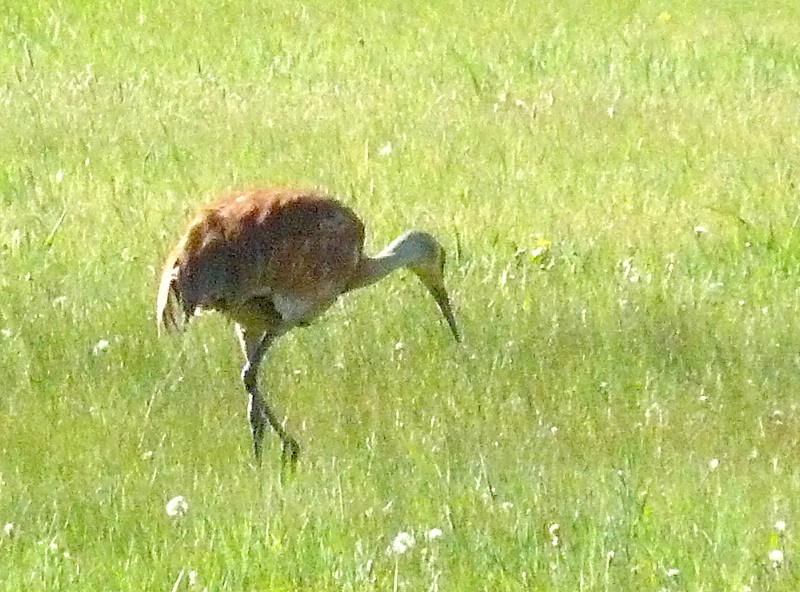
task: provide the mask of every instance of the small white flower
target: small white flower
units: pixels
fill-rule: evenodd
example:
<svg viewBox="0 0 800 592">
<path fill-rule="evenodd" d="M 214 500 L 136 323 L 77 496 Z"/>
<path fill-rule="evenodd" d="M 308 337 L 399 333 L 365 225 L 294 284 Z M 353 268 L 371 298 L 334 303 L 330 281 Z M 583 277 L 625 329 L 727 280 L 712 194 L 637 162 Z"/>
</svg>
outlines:
<svg viewBox="0 0 800 592">
<path fill-rule="evenodd" d="M 189 586 L 195 586 L 197 582 L 197 576 L 196 571 L 192 570 L 188 572 L 188 582 Z"/>
<path fill-rule="evenodd" d="M 188 504 L 185 500 L 183 496 L 179 495 L 174 497 L 168 501 L 165 508 L 167 515 L 174 517 L 179 516 L 185 514 L 188 510 Z"/>
<path fill-rule="evenodd" d="M 427 532 L 427 536 L 428 540 L 434 540 L 442 536 L 443 533 L 441 529 L 437 528 L 433 528 Z"/>
<path fill-rule="evenodd" d="M 93 348 L 93 354 L 96 356 L 105 351 L 109 349 L 110 344 L 108 340 L 102 339 L 97 342 Z"/>
<path fill-rule="evenodd" d="M 382 156 L 388 156 L 391 154 L 392 150 L 392 145 L 391 141 L 389 141 L 379 150 L 379 154 Z"/>
<path fill-rule="evenodd" d="M 399 532 L 397 535 L 388 550 L 391 553 L 398 555 L 406 553 L 416 543 L 412 535 L 406 532 Z"/>
<path fill-rule="evenodd" d="M 556 523 L 554 523 L 547 529 L 551 537 L 551 544 L 555 547 L 559 545 L 560 541 L 558 534 L 560 526 Z"/>
<path fill-rule="evenodd" d="M 6 523 L 4 527 L 4 532 L 6 536 L 11 536 L 15 529 L 15 525 L 12 523 Z"/>
<path fill-rule="evenodd" d="M 709 463 L 709 470 L 712 471 L 716 470 L 719 465 L 719 460 L 715 458 L 713 458 Z"/>
<path fill-rule="evenodd" d="M 63 178 L 63 171 L 60 169 L 56 172 L 55 179 L 57 183 L 61 183 Z"/>
<path fill-rule="evenodd" d="M 784 532 L 786 529 L 786 524 L 783 520 L 778 520 L 775 524 L 775 528 L 780 532 Z"/>
<path fill-rule="evenodd" d="M 666 571 L 666 575 L 669 577 L 674 577 L 678 575 L 679 575 L 680 571 L 675 568 L 671 568 Z"/>
<path fill-rule="evenodd" d="M 701 225 L 699 225 L 694 227 L 694 232 L 696 236 L 699 236 L 708 232 L 707 228 Z"/>
</svg>

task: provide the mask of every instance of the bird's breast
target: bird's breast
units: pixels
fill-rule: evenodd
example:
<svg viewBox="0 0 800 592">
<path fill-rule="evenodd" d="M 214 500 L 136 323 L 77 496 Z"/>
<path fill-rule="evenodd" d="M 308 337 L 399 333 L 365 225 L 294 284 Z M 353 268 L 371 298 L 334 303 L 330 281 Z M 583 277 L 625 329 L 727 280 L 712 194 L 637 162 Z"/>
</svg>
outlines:
<svg viewBox="0 0 800 592">
<path fill-rule="evenodd" d="M 272 298 L 273 304 L 275 309 L 286 324 L 291 326 L 303 324 L 307 324 L 327 309 L 333 301 L 332 299 L 319 300 L 315 300 L 293 296 L 289 296 L 278 294 L 274 294 Z"/>
</svg>

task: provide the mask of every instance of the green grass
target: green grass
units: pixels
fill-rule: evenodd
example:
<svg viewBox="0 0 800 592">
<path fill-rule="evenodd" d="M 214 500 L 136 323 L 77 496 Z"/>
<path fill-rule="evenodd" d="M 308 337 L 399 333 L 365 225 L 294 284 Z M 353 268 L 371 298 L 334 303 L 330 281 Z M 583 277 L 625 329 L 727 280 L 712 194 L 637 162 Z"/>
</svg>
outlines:
<svg viewBox="0 0 800 592">
<path fill-rule="evenodd" d="M 799 502 L 800 282 L 800 72 L 800 7 L 790 1 L 628 2 L 315 2 L 188 2 L 46 3 L 34 0 L 0 10 L 0 378 L 0 527 L 0 590 L 797 590 Z M 347 298 L 312 327 L 289 334 L 272 351 L 260 378 L 303 446 L 302 461 L 294 478 L 280 482 L 279 445 L 270 433 L 263 467 L 252 468 L 238 347 L 225 319 L 204 315 L 182 337 L 157 339 L 153 308 L 160 263 L 196 206 L 222 190 L 263 184 L 319 185 L 343 198 L 365 218 L 371 251 L 409 227 L 425 228 L 440 237 L 450 251 L 449 279 L 465 341 L 456 347 L 420 285 L 404 273 Z M 178 494 L 189 503 L 185 516 L 169 517 L 164 504 Z M 402 555 L 390 550 L 398 532 L 413 534 L 415 545 Z"/>
</svg>

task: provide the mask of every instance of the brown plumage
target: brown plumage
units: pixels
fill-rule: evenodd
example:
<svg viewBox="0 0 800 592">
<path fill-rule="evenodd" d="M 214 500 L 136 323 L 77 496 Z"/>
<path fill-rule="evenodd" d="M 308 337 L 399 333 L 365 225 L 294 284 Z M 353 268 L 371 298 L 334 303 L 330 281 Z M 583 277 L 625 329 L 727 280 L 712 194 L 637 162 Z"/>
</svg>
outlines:
<svg viewBox="0 0 800 592">
<path fill-rule="evenodd" d="M 166 260 L 157 297 L 157 318 L 160 329 L 175 330 L 202 308 L 220 311 L 235 322 L 246 360 L 242 370 L 242 379 L 249 396 L 248 411 L 255 455 L 259 459 L 266 422 L 279 434 L 283 447 L 283 458 L 295 462 L 299 452 L 299 445 L 286 431 L 257 389 L 257 371 L 264 354 L 276 338 L 296 326 L 305 326 L 326 310 L 342 293 L 374 283 L 398 268 L 407 267 L 417 275 L 435 299 L 456 340 L 459 336 L 443 280 L 445 253 L 440 244 L 429 234 L 419 231 L 406 232 L 373 258 L 363 254 L 364 226 L 352 210 L 335 200 L 311 190 L 270 189 L 234 193 L 201 210 Z"/>
</svg>

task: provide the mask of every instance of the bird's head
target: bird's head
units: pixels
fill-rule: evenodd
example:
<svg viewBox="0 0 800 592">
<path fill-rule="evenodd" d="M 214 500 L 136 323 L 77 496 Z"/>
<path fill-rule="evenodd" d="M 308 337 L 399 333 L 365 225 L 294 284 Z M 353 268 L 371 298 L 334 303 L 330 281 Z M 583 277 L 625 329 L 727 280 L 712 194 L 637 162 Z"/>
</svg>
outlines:
<svg viewBox="0 0 800 592">
<path fill-rule="evenodd" d="M 446 260 L 446 252 L 439 242 L 430 234 L 420 231 L 408 231 L 397 242 L 398 250 L 404 251 L 408 263 L 407 267 L 418 276 L 435 300 L 441 312 L 448 324 L 456 341 L 460 341 L 460 337 L 453 312 L 449 296 L 444 283 L 444 268 Z"/>
</svg>

